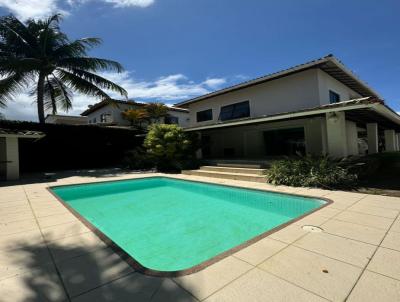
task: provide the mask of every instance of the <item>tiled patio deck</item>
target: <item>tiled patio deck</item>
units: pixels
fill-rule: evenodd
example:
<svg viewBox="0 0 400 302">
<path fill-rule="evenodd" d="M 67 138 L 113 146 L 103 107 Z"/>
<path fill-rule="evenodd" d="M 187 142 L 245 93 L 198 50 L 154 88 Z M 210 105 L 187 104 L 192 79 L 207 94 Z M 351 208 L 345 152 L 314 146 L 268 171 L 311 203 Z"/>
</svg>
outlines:
<svg viewBox="0 0 400 302">
<path fill-rule="evenodd" d="M 80 301 L 228 301 L 363 301 L 400 301 L 400 198 L 387 197 L 345 192 L 270 186 L 266 184 L 232 181 L 224 181 L 192 176 L 177 175 L 173 177 L 303 194 L 331 198 L 334 203 L 197 273 L 179 278 L 159 278 L 145 276 L 136 272 L 108 248 L 51 195 L 45 188 L 50 185 L 55 185 L 151 176 L 156 174 L 126 174 L 100 177 L 74 176 L 47 183 L 35 183 L 0 187 L 0 301 Z M 308 224 L 320 226 L 324 230 L 321 234 L 304 231 L 301 227 Z"/>
</svg>

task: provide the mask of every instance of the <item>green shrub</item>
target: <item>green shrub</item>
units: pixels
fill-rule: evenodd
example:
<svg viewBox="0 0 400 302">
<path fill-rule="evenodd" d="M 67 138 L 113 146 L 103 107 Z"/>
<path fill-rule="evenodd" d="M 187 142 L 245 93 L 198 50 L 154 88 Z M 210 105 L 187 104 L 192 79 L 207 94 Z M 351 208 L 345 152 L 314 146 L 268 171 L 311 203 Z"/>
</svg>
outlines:
<svg viewBox="0 0 400 302">
<path fill-rule="evenodd" d="M 154 168 L 155 166 L 152 160 L 143 148 L 138 148 L 127 152 L 123 160 L 123 166 L 129 169 L 134 170 L 149 170 Z"/>
<path fill-rule="evenodd" d="M 165 172 L 179 171 L 186 166 L 188 162 L 195 161 L 195 152 L 199 146 L 195 135 L 183 131 L 183 129 L 176 125 L 170 124 L 154 124 L 149 127 L 149 131 L 145 139 L 144 143 L 147 153 L 154 163 L 157 169 L 157 170 Z"/>
<path fill-rule="evenodd" d="M 342 167 L 340 162 L 332 160 L 326 157 L 317 157 L 305 156 L 307 157 L 288 158 L 274 162 L 266 172 L 267 182 L 277 185 L 282 185 L 308 187 L 336 188 L 341 187 L 351 187 L 355 185 L 357 178 L 357 176 L 348 172 L 346 168 Z"/>
</svg>

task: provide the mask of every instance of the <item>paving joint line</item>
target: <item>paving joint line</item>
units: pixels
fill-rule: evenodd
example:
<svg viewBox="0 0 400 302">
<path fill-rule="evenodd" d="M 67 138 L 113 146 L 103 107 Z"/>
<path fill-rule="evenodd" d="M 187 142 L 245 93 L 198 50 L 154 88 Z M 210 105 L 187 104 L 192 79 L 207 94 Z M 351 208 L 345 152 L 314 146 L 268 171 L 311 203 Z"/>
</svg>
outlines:
<svg viewBox="0 0 400 302">
<path fill-rule="evenodd" d="M 67 290 L 66 285 L 65 285 L 60 272 L 57 266 L 54 258 L 47 243 L 47 241 L 43 234 L 37 219 L 36 215 L 33 210 L 29 197 L 23 185 L 22 188 L 28 200 L 29 206 L 30 206 L 34 216 L 35 220 L 40 232 L 44 243 L 48 252 L 57 275 L 60 283 L 63 289 L 68 301 L 71 302 L 71 298 Z"/>
</svg>

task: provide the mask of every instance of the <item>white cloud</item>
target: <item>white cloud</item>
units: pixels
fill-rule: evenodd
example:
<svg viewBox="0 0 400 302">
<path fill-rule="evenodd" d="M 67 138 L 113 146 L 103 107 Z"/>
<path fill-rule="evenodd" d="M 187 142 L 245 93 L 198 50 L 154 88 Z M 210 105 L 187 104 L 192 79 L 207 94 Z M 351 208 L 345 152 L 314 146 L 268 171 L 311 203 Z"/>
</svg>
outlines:
<svg viewBox="0 0 400 302">
<path fill-rule="evenodd" d="M 170 104 L 182 100 L 205 94 L 219 88 L 228 81 L 223 78 L 208 78 L 201 82 L 190 81 L 184 74 L 176 74 L 165 76 L 158 78 L 153 81 L 137 80 L 131 77 L 129 72 L 121 73 L 105 73 L 103 76 L 117 83 L 126 89 L 130 98 L 140 101 L 157 101 Z M 18 120 L 30 120 L 37 121 L 37 113 L 36 104 L 33 97 L 30 97 L 26 92 L 17 96 L 14 102 L 9 102 L 6 108 L 1 110 L 7 119 Z M 83 95 L 75 95 L 73 99 L 73 109 L 67 114 L 72 115 L 78 115 L 84 111 L 91 104 L 98 102 L 99 100 L 92 97 L 88 97 Z M 120 98 L 122 97 L 114 93 L 110 93 L 111 97 Z M 63 112 L 58 113 L 63 115 Z"/>
<path fill-rule="evenodd" d="M 153 4 L 154 2 L 154 0 L 103 0 L 108 3 L 114 4 L 115 7 L 136 7 L 134 6 L 141 7 L 147 7 Z"/>
<path fill-rule="evenodd" d="M 43 17 L 48 16 L 55 12 L 62 12 L 66 13 L 58 7 L 58 0 L 0 0 L 0 7 L 4 7 L 19 18 L 24 20 L 30 18 L 39 18 Z"/>
<path fill-rule="evenodd" d="M 144 8 L 153 4 L 155 0 L 69 0 L 65 1 L 59 0 L 0 0 L 0 7 L 5 8 L 22 20 L 25 20 L 29 18 L 43 18 L 56 13 L 61 13 L 65 15 L 69 15 L 68 9 L 74 6 L 89 2 L 101 2 L 110 4 L 117 8 L 136 7 Z"/>
</svg>

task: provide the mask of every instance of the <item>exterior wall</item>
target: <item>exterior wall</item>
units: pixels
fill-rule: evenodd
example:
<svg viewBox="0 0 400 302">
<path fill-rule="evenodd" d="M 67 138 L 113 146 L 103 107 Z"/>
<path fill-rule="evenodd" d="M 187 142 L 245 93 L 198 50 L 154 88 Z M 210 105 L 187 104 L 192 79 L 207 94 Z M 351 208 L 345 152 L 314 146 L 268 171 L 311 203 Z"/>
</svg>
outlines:
<svg viewBox="0 0 400 302">
<path fill-rule="evenodd" d="M 329 89 L 340 95 L 340 101 L 346 101 L 352 99 L 359 98 L 362 96 L 328 74 L 320 69 L 317 69 L 318 75 L 318 81 L 319 103 L 321 105 L 325 105 L 330 103 L 329 96 Z"/>
<path fill-rule="evenodd" d="M 101 114 L 111 114 L 111 120 L 107 123 L 113 123 L 122 126 L 130 126 L 130 122 L 124 119 L 123 118 L 121 113 L 128 109 L 138 109 L 143 108 L 142 106 L 123 104 L 118 104 L 118 107 L 111 104 L 102 107 L 95 111 L 87 115 L 90 124 L 94 123 L 98 124 L 101 123 Z M 173 110 L 169 110 L 168 113 L 170 115 L 178 118 L 180 127 L 187 127 L 189 124 L 189 114 L 186 112 L 177 111 Z"/>
<path fill-rule="evenodd" d="M 266 157 L 265 153 L 266 147 L 264 141 L 263 132 L 269 130 L 296 128 L 304 128 L 306 149 L 306 153 L 319 154 L 323 153 L 324 147 L 323 143 L 324 127 L 324 119 L 320 117 L 315 117 L 315 118 L 277 122 L 264 124 L 244 126 L 232 128 L 203 131 L 203 135 L 209 135 L 211 138 L 211 144 L 210 149 L 211 151 L 210 158 L 224 158 L 224 148 L 233 148 L 235 151 L 235 157 L 251 159 L 260 159 Z"/>
<path fill-rule="evenodd" d="M 6 169 L 7 169 L 6 174 L 6 179 L 9 180 L 15 180 L 19 179 L 19 155 L 18 138 L 16 137 L 6 137 L 6 158 L 7 162 Z"/>
<path fill-rule="evenodd" d="M 301 109 L 316 107 L 320 105 L 319 98 L 318 76 L 317 69 L 311 69 L 306 71 L 288 76 L 268 82 L 218 96 L 205 100 L 189 104 L 190 118 L 190 126 L 196 126 L 212 124 L 218 122 L 219 113 L 222 106 L 249 100 L 250 106 L 250 117 L 257 117 L 285 112 L 295 111 Z M 208 109 L 213 109 L 213 120 L 197 123 L 196 118 L 196 113 Z"/>
</svg>

